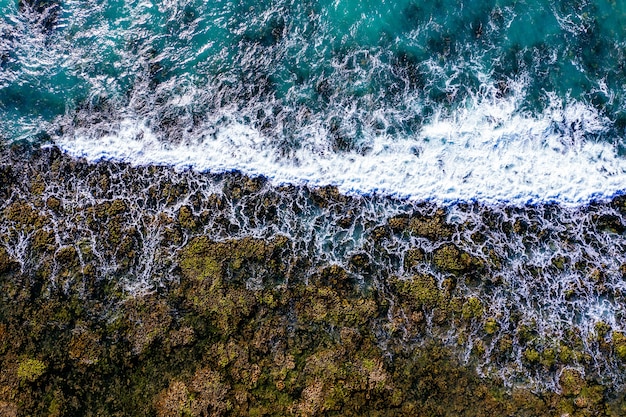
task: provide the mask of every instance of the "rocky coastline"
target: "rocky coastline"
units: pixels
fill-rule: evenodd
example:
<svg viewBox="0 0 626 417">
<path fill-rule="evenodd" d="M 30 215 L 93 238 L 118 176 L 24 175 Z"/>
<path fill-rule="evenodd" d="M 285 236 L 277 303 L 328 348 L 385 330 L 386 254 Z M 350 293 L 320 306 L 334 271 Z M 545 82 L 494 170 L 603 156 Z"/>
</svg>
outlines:
<svg viewBox="0 0 626 417">
<path fill-rule="evenodd" d="M 626 197 L 568 209 L 551 204 L 523 207 L 490 207 L 471 202 L 451 206 L 395 200 L 379 196 L 347 197 L 332 187 L 276 186 L 263 178 L 251 178 L 238 173 L 204 174 L 161 167 L 137 167 L 111 162 L 90 163 L 68 157 L 56 148 L 14 144 L 0 150 L 0 414 L 7 416 L 46 415 L 125 416 L 278 415 L 583 416 L 625 415 L 626 336 L 624 329 L 626 263 L 615 254 L 626 248 Z"/>
</svg>

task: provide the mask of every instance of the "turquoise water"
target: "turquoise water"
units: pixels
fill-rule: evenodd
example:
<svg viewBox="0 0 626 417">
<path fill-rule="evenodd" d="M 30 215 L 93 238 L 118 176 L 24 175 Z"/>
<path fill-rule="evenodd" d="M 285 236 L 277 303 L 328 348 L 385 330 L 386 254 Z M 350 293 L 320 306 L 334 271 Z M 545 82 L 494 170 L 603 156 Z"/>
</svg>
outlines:
<svg viewBox="0 0 626 417">
<path fill-rule="evenodd" d="M 295 168 L 308 160 L 331 154 L 371 155 L 402 143 L 400 155 L 427 155 L 430 141 L 462 142 L 463 138 L 431 134 L 441 121 L 455 125 L 447 130 L 470 132 L 475 141 L 488 136 L 482 130 L 486 126 L 494 133 L 487 150 L 530 135 L 520 127 L 540 120 L 545 122 L 531 141 L 541 147 L 548 135 L 557 135 L 560 143 L 602 142 L 611 146 L 595 155 L 622 154 L 626 117 L 624 91 L 625 76 L 626 4 L 613 1 L 417 1 L 413 0 L 323 1 L 107 1 L 3 0 L 0 6 L 0 131 L 5 140 L 53 140 L 83 156 L 138 159 L 125 151 L 110 155 L 93 149 L 101 138 L 119 130 L 121 121 L 132 120 L 164 147 L 200 143 L 228 129 L 234 152 L 245 147 L 232 134 L 233 123 L 255 132 L 261 145 L 253 150 L 273 153 L 262 162 L 249 163 L 240 158 L 216 166 L 193 160 L 190 165 L 209 170 L 238 169 L 271 177 L 286 163 Z M 329 168 L 314 166 L 305 175 L 277 175 L 277 181 L 329 182 L 316 174 Z M 403 185 L 383 184 L 363 186 L 345 185 L 346 190 L 402 192 Z M 541 198 L 543 184 L 532 184 L 524 198 Z M 612 160 L 612 173 L 625 173 L 625 168 Z M 556 198 L 564 192 L 560 186 L 545 198 Z M 179 163 L 160 155 L 152 162 Z M 584 195 L 603 194 L 603 190 L 589 189 Z M 475 115 L 459 121 L 459 115 L 474 111 Z M 534 166 L 524 170 L 524 175 L 533 177 Z M 480 196 L 482 191 L 471 191 L 469 198 Z M 351 184 L 350 177 L 336 184 Z M 499 107 L 485 113 L 485 106 Z M 89 137 L 90 146 L 79 141 Z"/>
<path fill-rule="evenodd" d="M 24 129 L 36 120 L 50 121 L 74 108 L 109 101 L 120 107 L 132 105 L 129 100 L 138 89 L 149 88 L 157 96 L 190 88 L 221 88 L 229 104 L 245 105 L 244 100 L 279 101 L 287 113 L 304 104 L 314 112 L 329 112 L 335 106 L 353 103 L 361 113 L 369 114 L 386 105 L 408 106 L 406 95 L 410 92 L 425 108 L 422 118 L 443 101 L 451 107 L 462 106 L 468 95 L 480 94 L 486 83 L 506 90 L 505 82 L 528 76 L 525 109 L 541 110 L 548 92 L 554 92 L 563 100 L 574 98 L 594 105 L 613 120 L 623 123 L 624 43 L 626 39 L 626 5 L 620 2 L 476 1 L 376 1 L 216 1 L 130 2 L 59 1 L 60 13 L 48 29 L 37 24 L 42 18 L 27 6 L 19 8 L 15 1 L 3 1 L 0 6 L 2 13 L 2 67 L 0 99 L 4 124 L 18 119 Z M 214 100 L 198 98 L 194 110 L 217 104 Z M 393 128 L 410 130 L 412 120 L 405 120 Z M 354 122 L 356 128 L 371 121 L 365 117 Z M 3 132 L 11 139 L 20 133 Z"/>
</svg>

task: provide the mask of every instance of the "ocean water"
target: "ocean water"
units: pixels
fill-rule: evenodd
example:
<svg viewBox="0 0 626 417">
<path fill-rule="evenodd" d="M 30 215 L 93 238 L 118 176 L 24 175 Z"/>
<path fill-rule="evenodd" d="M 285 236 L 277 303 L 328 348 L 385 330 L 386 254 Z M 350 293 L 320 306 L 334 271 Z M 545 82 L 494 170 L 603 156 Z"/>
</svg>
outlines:
<svg viewBox="0 0 626 417">
<path fill-rule="evenodd" d="M 516 339 L 511 359 L 490 360 L 498 342 L 521 325 L 531 326 L 552 344 L 577 334 L 593 365 L 576 362 L 571 366 L 595 372 L 616 385 L 624 383 L 623 364 L 603 350 L 595 334 L 598 323 L 625 333 L 626 313 L 626 211 L 621 200 L 608 201 L 626 190 L 626 3 L 615 1 L 558 1 L 274 0 L 184 1 L 0 0 L 0 140 L 5 143 L 26 142 L 58 147 L 69 156 L 111 162 L 112 192 L 100 193 L 88 178 L 74 177 L 71 184 L 46 184 L 42 195 L 79 207 L 122 197 L 129 207 L 128 221 L 159 214 L 175 217 L 183 205 L 201 195 L 199 206 L 211 212 L 211 196 L 219 195 L 227 201 L 224 217 L 213 219 L 202 231 L 212 239 L 287 236 L 294 242 L 294 252 L 315 260 L 315 268 L 337 263 L 348 268 L 352 255 L 367 253 L 378 276 L 361 278 L 381 285 L 390 276 L 433 275 L 441 289 L 447 276 L 430 262 L 438 249 L 451 244 L 483 262 L 485 274 L 500 284 L 459 280 L 457 292 L 480 298 L 503 328 L 490 343 L 479 367 L 486 373 L 497 374 L 509 385 L 523 382 L 536 387 L 557 389 L 560 368 L 531 372 L 523 367 L 523 345 Z M 445 222 L 452 232 L 443 237 L 396 232 L 378 242 L 374 231 L 403 216 Z M 145 249 L 141 263 L 124 279 L 127 292 L 140 294 L 155 290 L 171 271 L 158 275 L 158 256 Z M 172 205 L 160 201 L 147 208 L 137 190 L 145 192 L 169 176 L 185 184 L 190 193 Z M 220 174 L 235 171 L 269 180 L 255 196 L 231 197 Z M 331 184 L 352 198 L 323 209 L 312 201 L 309 190 Z M 29 237 L 14 232 L 7 221 L 0 228 L 15 239 L 1 243 L 9 254 L 27 265 Z M 148 221 L 139 233 L 143 247 L 154 249 L 165 233 Z M 465 335 L 446 328 L 430 334 L 457 348 L 462 338 L 476 336 L 478 328 Z M 265 193 L 277 202 L 273 221 L 260 221 Z M 75 238 L 59 225 L 55 235 L 63 245 L 75 245 Z M 102 258 L 102 277 L 121 269 L 112 260 Z M 411 265 L 410 250 L 422 250 L 426 259 Z M 174 167 L 153 175 L 148 166 Z M 470 357 L 471 342 L 461 354 Z"/>
<path fill-rule="evenodd" d="M 4 0 L 0 2 L 0 131 L 4 141 L 25 140 L 56 144 L 70 154 L 94 160 L 122 160 L 137 164 L 161 164 L 210 172 L 239 171 L 272 179 L 276 183 L 335 185 L 345 193 L 389 195 L 446 202 L 474 200 L 518 204 L 554 201 L 573 205 L 616 195 L 626 189 L 624 68 L 626 5 L 609 1 L 417 1 L 413 0 L 325 1 L 108 1 Z"/>
</svg>

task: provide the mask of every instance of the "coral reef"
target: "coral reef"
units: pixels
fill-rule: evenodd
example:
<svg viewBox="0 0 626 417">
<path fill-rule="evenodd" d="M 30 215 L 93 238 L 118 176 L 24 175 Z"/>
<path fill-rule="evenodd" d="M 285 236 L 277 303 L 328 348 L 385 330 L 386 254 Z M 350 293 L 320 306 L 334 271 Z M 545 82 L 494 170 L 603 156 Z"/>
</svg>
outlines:
<svg viewBox="0 0 626 417">
<path fill-rule="evenodd" d="M 151 416 L 415 415 L 618 416 L 626 414 L 623 373 L 626 369 L 622 259 L 609 244 L 622 244 L 623 198 L 574 211 L 552 206 L 500 209 L 470 205 L 445 208 L 376 197 L 346 197 L 333 188 L 275 187 L 262 178 L 249 178 L 237 173 L 213 175 L 110 163 L 87 164 L 49 148 L 0 151 L 0 414 L 8 416 L 45 415 Z"/>
</svg>

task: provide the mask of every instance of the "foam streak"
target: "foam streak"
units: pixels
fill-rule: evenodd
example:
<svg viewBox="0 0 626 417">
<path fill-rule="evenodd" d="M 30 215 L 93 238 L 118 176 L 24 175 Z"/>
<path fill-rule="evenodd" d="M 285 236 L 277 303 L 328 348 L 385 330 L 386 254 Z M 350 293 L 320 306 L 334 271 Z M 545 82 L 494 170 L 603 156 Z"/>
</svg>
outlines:
<svg viewBox="0 0 626 417">
<path fill-rule="evenodd" d="M 350 194 L 379 194 L 448 203 L 458 201 L 505 202 L 520 204 L 554 201 L 566 204 L 577 204 L 610 197 L 622 191 L 626 182 L 626 161 L 617 155 L 612 145 L 595 140 L 608 130 L 608 123 L 593 108 L 575 102 L 565 106 L 551 105 L 539 116 L 526 116 L 516 111 L 512 100 L 489 101 L 485 100 L 457 112 L 454 116 L 435 115 L 416 137 L 377 136 L 370 141 L 372 147 L 364 152 L 338 152 L 328 147 L 327 131 L 322 128 L 311 129 L 309 142 L 286 156 L 256 129 L 241 122 L 231 121 L 218 129 L 193 132 L 178 144 L 163 143 L 145 122 L 130 118 L 124 119 L 115 132 L 101 137 L 89 129 L 76 130 L 74 134 L 56 138 L 56 142 L 69 154 L 93 160 L 119 160 L 138 165 L 158 164 L 213 173 L 239 170 L 247 174 L 267 176 L 275 183 L 307 184 L 313 186 L 336 185 L 342 192 Z"/>
</svg>

